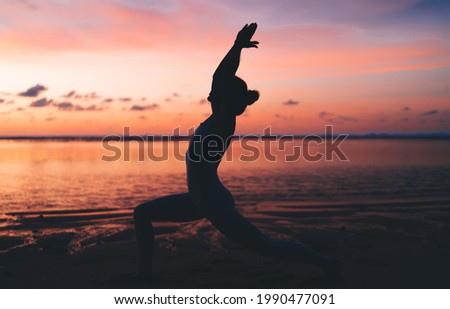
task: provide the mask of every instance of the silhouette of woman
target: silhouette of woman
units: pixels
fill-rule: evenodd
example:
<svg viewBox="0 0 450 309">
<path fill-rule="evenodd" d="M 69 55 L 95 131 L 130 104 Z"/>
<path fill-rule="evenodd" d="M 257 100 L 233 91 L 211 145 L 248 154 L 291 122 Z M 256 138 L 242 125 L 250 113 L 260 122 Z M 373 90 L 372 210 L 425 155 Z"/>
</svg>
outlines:
<svg viewBox="0 0 450 309">
<path fill-rule="evenodd" d="M 298 243 L 288 241 L 272 239 L 263 234 L 251 223 L 239 214 L 235 207 L 234 199 L 230 192 L 221 182 L 218 176 L 217 169 L 235 131 L 236 117 L 244 112 L 247 106 L 252 104 L 259 99 L 259 92 L 252 90 L 248 90 L 245 82 L 235 75 L 239 65 L 241 49 L 246 48 L 256 48 L 259 42 L 250 40 L 257 29 L 257 24 L 253 23 L 244 27 L 239 32 L 233 46 L 223 59 L 213 75 L 212 89 L 208 98 L 212 105 L 212 115 L 205 120 L 196 130 L 190 142 L 186 157 L 187 181 L 189 192 L 160 198 L 138 205 L 134 211 L 134 220 L 139 252 L 139 267 L 137 276 L 142 279 L 152 277 L 152 260 L 154 236 L 153 229 L 151 222 L 162 221 L 183 222 L 206 218 L 222 233 L 236 242 L 262 255 L 283 259 L 309 263 L 318 266 L 328 275 L 338 274 L 340 266 L 338 262 L 332 258 L 318 253 Z"/>
</svg>

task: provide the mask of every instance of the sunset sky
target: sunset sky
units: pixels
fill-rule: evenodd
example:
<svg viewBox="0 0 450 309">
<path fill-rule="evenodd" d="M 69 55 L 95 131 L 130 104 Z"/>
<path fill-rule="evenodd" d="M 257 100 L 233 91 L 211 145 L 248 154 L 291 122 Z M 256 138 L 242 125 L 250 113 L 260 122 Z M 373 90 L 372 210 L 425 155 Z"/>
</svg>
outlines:
<svg viewBox="0 0 450 309">
<path fill-rule="evenodd" d="M 212 73 L 231 45 L 237 32 L 245 23 L 257 22 L 259 26 L 254 39 L 260 41 L 260 48 L 244 50 L 238 75 L 245 79 L 251 89 L 258 89 L 261 93 L 260 101 L 249 108 L 239 120 L 237 133 L 262 134 L 265 127 L 272 126 L 272 133 L 323 133 L 325 124 L 333 124 L 335 132 L 352 133 L 387 132 L 409 133 L 426 132 L 450 132 L 450 1 L 378 0 L 287 0 L 217 1 L 195 0 L 112 0 L 108 1 L 66 0 L 0 0 L 0 135 L 101 135 L 122 132 L 123 126 L 129 126 L 134 134 L 171 134 L 179 126 L 183 135 L 191 127 L 199 124 L 210 112 L 209 103 L 205 99 L 209 93 Z"/>
</svg>

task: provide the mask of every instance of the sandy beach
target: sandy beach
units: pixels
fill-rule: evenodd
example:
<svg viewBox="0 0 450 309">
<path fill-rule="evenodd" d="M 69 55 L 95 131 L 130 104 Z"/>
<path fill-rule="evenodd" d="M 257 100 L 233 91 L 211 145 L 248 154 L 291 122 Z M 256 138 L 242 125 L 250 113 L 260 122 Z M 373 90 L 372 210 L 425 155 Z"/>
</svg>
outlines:
<svg viewBox="0 0 450 309">
<path fill-rule="evenodd" d="M 325 253 L 335 256 L 344 263 L 343 281 L 331 281 L 324 278 L 319 270 L 309 265 L 263 257 L 240 247 L 220 234 L 205 220 L 182 224 L 162 223 L 156 225 L 155 273 L 159 276 L 154 282 L 138 283 L 129 280 L 127 275 L 134 272 L 137 264 L 136 245 L 132 222 L 132 209 L 120 209 L 108 208 L 94 210 L 7 213 L 1 218 L 0 261 L 0 288 L 7 288 L 450 288 L 450 224 L 450 201 L 446 200 L 395 200 L 358 203 L 305 203 L 281 202 L 270 205 L 257 204 L 245 215 L 266 233 L 274 237 L 299 241 Z"/>
</svg>

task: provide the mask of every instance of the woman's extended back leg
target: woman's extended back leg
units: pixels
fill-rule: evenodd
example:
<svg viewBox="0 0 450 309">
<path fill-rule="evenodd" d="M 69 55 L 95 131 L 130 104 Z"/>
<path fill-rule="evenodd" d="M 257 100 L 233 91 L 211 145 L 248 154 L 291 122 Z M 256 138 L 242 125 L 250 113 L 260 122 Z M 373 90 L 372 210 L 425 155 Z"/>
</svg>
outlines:
<svg viewBox="0 0 450 309">
<path fill-rule="evenodd" d="M 208 218 L 218 230 L 228 237 L 241 245 L 250 249 L 262 255 L 287 260 L 309 263 L 325 269 L 330 262 L 329 258 L 318 253 L 302 244 L 290 241 L 273 239 L 265 235 L 256 227 L 234 209 L 228 209 L 220 212 L 213 215 Z"/>
</svg>

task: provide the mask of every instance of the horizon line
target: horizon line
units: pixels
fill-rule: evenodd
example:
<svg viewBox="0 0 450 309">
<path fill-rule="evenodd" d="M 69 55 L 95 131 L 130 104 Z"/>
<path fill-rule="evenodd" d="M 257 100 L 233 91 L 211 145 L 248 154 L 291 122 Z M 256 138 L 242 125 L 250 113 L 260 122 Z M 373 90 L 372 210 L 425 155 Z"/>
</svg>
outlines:
<svg viewBox="0 0 450 309">
<path fill-rule="evenodd" d="M 321 137 L 344 138 L 356 139 L 361 138 L 417 138 L 424 139 L 429 138 L 434 139 L 438 138 L 445 139 L 450 138 L 450 133 L 446 132 L 429 132 L 407 133 L 397 133 L 375 132 L 369 133 L 344 133 L 328 135 L 324 134 L 273 134 L 269 135 L 247 134 L 236 134 L 231 138 L 257 138 L 268 139 L 291 138 L 297 139 L 304 138 Z M 192 135 L 154 135 L 148 134 L 136 135 L 129 135 L 109 134 L 107 135 L 8 135 L 0 136 L 0 140 L 47 140 L 84 141 L 117 140 L 115 141 L 126 140 L 155 139 L 163 141 L 172 140 L 188 140 Z"/>
</svg>

